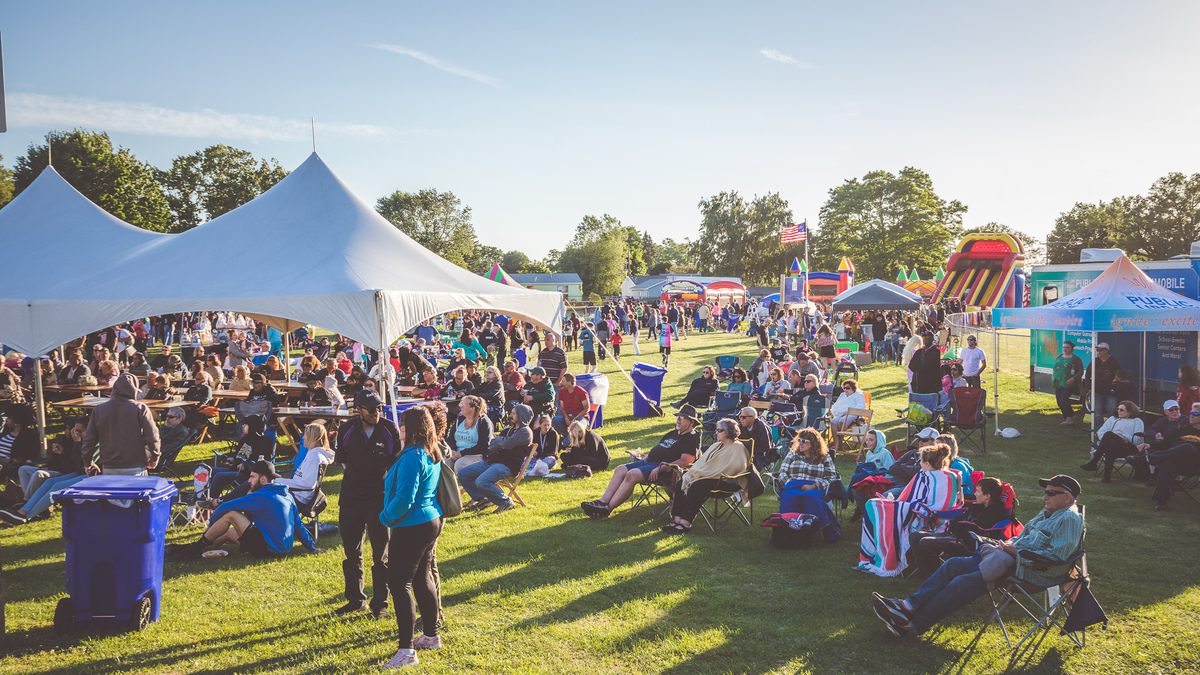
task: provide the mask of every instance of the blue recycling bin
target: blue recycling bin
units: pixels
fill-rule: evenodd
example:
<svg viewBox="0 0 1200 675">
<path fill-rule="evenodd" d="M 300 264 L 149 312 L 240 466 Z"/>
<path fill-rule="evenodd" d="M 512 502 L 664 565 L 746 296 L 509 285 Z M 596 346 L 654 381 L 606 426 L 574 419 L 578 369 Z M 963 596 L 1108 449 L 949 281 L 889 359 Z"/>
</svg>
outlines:
<svg viewBox="0 0 1200 675">
<path fill-rule="evenodd" d="M 633 403 L 633 411 L 634 417 L 651 417 L 650 406 L 647 397 L 653 402 L 661 407 L 662 382 L 667 370 L 666 368 L 636 361 L 631 371 L 631 376 L 635 387 Z"/>
<path fill-rule="evenodd" d="M 602 428 L 603 424 L 603 407 L 606 403 L 609 389 L 609 382 L 607 376 L 601 373 L 576 374 L 576 384 L 588 392 L 591 405 L 590 415 L 592 429 Z"/>
<path fill-rule="evenodd" d="M 516 360 L 519 368 L 524 368 L 526 365 L 526 351 L 523 349 L 519 349 L 511 353 L 512 358 Z"/>
<path fill-rule="evenodd" d="M 165 539 L 177 490 L 173 483 L 160 477 L 138 476 L 94 476 L 52 494 L 62 513 L 62 529 L 66 550 L 66 586 L 70 597 L 61 599 L 55 612 L 54 625 L 59 632 L 71 631 L 79 622 L 97 619 L 126 622 L 139 631 L 160 617 Z"/>
</svg>

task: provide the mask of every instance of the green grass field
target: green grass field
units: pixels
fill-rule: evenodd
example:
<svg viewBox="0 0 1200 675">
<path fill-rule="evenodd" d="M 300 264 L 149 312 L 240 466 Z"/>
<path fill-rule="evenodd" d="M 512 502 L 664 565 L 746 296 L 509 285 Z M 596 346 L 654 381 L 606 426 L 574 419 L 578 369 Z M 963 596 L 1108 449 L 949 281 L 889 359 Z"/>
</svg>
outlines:
<svg viewBox="0 0 1200 675">
<path fill-rule="evenodd" d="M 1112 619 L 1106 632 L 1091 628 L 1086 650 L 1053 633 L 1014 657 L 996 629 L 979 636 L 988 607 L 981 599 L 924 637 L 896 640 L 869 609 L 869 592 L 905 596 L 919 584 L 914 579 L 882 579 L 850 570 L 857 560 L 859 527 L 846 522 L 842 541 L 795 552 L 771 549 L 766 528 L 731 524 L 719 535 L 698 528 L 688 537 L 665 537 L 648 509 L 623 506 L 607 521 L 588 520 L 577 505 L 599 495 L 611 474 L 605 472 L 587 481 L 528 479 L 520 490 L 532 507 L 498 515 L 467 514 L 449 521 L 438 546 L 446 619 L 442 651 L 422 654 L 421 672 L 456 673 L 1111 673 L 1179 673 L 1200 671 L 1200 525 L 1200 505 L 1176 501 L 1165 514 L 1151 510 L 1150 487 L 1120 479 L 1107 486 L 1077 468 L 1086 458 L 1086 433 L 1061 427 L 1052 397 L 1028 393 L 1021 362 L 1001 378 L 1001 423 L 1021 430 L 1018 440 L 989 436 L 987 456 L 972 459 L 974 466 L 1015 485 L 1020 499 L 1019 518 L 1029 520 L 1041 504 L 1036 478 L 1063 472 L 1079 476 L 1088 513 L 1088 560 L 1096 596 Z M 8 631 L 0 673 L 372 672 L 395 651 L 395 622 L 332 616 L 342 602 L 341 547 L 337 536 L 321 539 L 329 552 L 264 563 L 235 553 L 227 558 L 166 565 L 162 619 L 142 633 L 58 636 L 51 627 L 55 601 L 65 593 L 60 519 L 56 517 L 0 532 Z M 669 427 L 669 419 L 632 419 L 630 385 L 607 360 L 600 366 L 612 383 L 604 430 L 618 466 L 626 449 L 650 447 Z M 701 366 L 721 354 L 739 354 L 747 365 L 756 351 L 749 337 L 709 333 L 676 344 L 665 399 L 680 398 Z M 864 368 L 861 385 L 872 393 L 877 419 L 891 440 L 902 439 L 903 427 L 892 410 L 905 404 L 904 378 L 900 367 L 877 365 Z M 324 484 L 332 503 L 323 520 L 335 521 L 341 472 L 333 469 Z M 756 522 L 776 508 L 766 495 L 755 502 Z M 187 463 L 209 457 L 211 445 L 186 449 Z M 838 460 L 843 479 L 851 475 L 851 459 Z M 183 541 L 199 535 L 194 529 L 169 541 Z M 580 352 L 571 352 L 570 361 L 578 369 Z M 621 362 L 628 369 L 637 358 L 626 355 Z"/>
</svg>

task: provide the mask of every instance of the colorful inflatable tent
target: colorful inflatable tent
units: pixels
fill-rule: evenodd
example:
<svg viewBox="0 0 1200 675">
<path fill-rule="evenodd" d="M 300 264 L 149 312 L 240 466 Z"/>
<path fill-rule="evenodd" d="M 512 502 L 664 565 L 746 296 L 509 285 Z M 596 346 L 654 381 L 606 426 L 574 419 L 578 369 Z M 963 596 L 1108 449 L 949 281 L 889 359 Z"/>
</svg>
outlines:
<svg viewBox="0 0 1200 675">
<path fill-rule="evenodd" d="M 981 233 L 968 235 L 961 240 L 956 251 L 947 261 L 945 278 L 939 285 L 933 298 L 935 303 L 954 298 L 962 299 L 967 306 L 979 308 L 1022 307 L 1024 297 L 1024 255 L 1023 246 L 1019 239 L 1007 234 Z"/>
</svg>

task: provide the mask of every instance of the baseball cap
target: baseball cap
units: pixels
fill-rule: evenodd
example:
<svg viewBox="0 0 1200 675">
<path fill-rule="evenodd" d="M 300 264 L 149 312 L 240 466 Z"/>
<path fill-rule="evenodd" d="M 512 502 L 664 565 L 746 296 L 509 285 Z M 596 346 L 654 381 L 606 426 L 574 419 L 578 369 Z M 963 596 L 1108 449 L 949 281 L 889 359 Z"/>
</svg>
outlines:
<svg viewBox="0 0 1200 675">
<path fill-rule="evenodd" d="M 372 409 L 380 407 L 383 403 L 378 394 L 371 390 L 363 389 L 355 394 L 354 404 L 356 408 L 361 408 Z"/>
<path fill-rule="evenodd" d="M 273 480 L 281 477 L 275 471 L 273 463 L 265 460 L 261 460 L 256 462 L 251 466 L 250 471 L 269 478 Z"/>
<path fill-rule="evenodd" d="M 937 430 L 932 427 L 926 427 L 916 434 L 917 437 L 923 439 L 934 439 L 939 438 L 940 434 Z"/>
<path fill-rule="evenodd" d="M 1109 344 L 1105 342 L 1101 342 L 1096 345 L 1096 349 L 1109 349 Z"/>
<path fill-rule="evenodd" d="M 544 376 L 546 375 L 546 371 L 541 366 L 537 366 L 528 370 L 528 374 L 532 375 L 536 374 Z"/>
<path fill-rule="evenodd" d="M 1078 497 L 1081 491 L 1081 487 L 1078 481 L 1071 476 L 1060 474 L 1048 479 L 1038 479 L 1038 485 L 1044 488 L 1050 486 L 1059 487 L 1068 490 L 1074 497 Z"/>
<path fill-rule="evenodd" d="M 1164 412 L 1173 409 L 1178 409 L 1179 405 L 1177 401 L 1172 399 L 1169 399 L 1163 403 L 1163 408 Z"/>
<path fill-rule="evenodd" d="M 809 355 L 805 352 L 801 352 L 796 355 L 796 358 L 799 362 L 801 360 L 805 361 L 809 360 Z"/>
</svg>

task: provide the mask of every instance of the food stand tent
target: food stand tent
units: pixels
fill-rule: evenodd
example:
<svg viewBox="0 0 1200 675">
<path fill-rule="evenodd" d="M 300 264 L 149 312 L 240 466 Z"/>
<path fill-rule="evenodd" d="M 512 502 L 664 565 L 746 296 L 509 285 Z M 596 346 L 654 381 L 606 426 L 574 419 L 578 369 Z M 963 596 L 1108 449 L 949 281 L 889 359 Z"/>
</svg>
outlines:
<svg viewBox="0 0 1200 675">
<path fill-rule="evenodd" d="M 995 330 L 1015 328 L 1091 332 L 1093 346 L 1098 332 L 1200 331 L 1200 302 L 1166 289 L 1156 283 L 1123 254 L 1098 277 L 1076 292 L 1044 306 L 1023 308 L 994 308 L 991 313 Z M 1092 400 L 1096 401 L 1094 377 L 1092 383 Z M 998 384 L 993 393 L 998 403 Z"/>
<path fill-rule="evenodd" d="M 890 282 L 875 279 L 852 287 L 837 295 L 832 301 L 833 309 L 842 311 L 851 310 L 914 310 L 920 307 L 922 301 L 920 297 Z"/>
<path fill-rule="evenodd" d="M 447 312 L 473 308 L 497 310 L 556 332 L 562 328 L 563 311 L 562 295 L 501 285 L 454 265 L 416 243 L 352 193 L 314 152 L 304 163 L 275 186 L 247 204 L 182 234 L 96 238 L 84 253 L 47 265 L 44 256 L 54 254 L 62 239 L 83 234 L 97 215 L 76 202 L 72 212 L 58 215 L 66 230 L 21 249 L 44 261 L 14 293 L 7 288 L 9 273 L 3 272 L 0 306 L 0 340 L 28 354 L 41 354 L 80 335 L 132 318 L 184 311 L 228 310 L 255 316 L 282 317 L 327 328 L 379 349 L 425 319 Z M 43 229 L 44 214 L 57 208 L 52 195 L 26 197 L 32 186 L 0 212 L 0 232 Z"/>
</svg>

